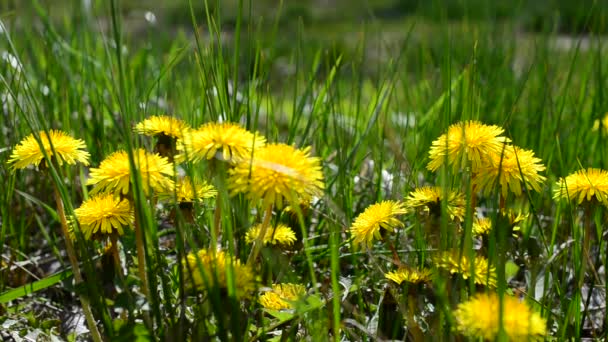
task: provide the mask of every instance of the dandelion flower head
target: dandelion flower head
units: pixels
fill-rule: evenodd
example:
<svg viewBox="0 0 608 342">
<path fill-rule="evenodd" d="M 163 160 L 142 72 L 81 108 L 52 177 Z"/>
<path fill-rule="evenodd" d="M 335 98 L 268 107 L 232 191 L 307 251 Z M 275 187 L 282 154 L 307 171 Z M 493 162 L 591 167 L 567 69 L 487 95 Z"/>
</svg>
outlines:
<svg viewBox="0 0 608 342">
<path fill-rule="evenodd" d="M 82 203 L 80 207 L 74 210 L 75 216 L 79 223 L 83 234 L 86 239 L 100 239 L 104 237 L 114 235 L 121 236 L 124 232 L 124 228 L 131 227 L 134 221 L 134 216 L 132 208 L 128 200 L 119 198 L 113 194 L 108 193 L 106 194 L 100 194 L 90 198 Z"/>
<path fill-rule="evenodd" d="M 409 210 L 421 211 L 427 214 L 434 216 L 439 217 L 441 212 L 441 202 L 444 197 L 444 189 L 437 187 L 424 186 L 416 189 L 410 192 L 404 203 L 406 208 Z M 463 221 L 465 213 L 465 199 L 463 194 L 458 191 L 450 190 L 447 194 L 447 212 L 451 220 L 456 220 Z"/>
<path fill-rule="evenodd" d="M 355 219 L 350 229 L 355 244 L 365 244 L 368 248 L 372 245 L 374 238 L 379 240 L 382 239 L 381 233 L 381 229 L 391 232 L 398 228 L 403 227 L 403 224 L 397 217 L 407 212 L 402 202 L 394 201 L 389 200 L 374 204 L 370 206 Z"/>
<path fill-rule="evenodd" d="M 596 201 L 608 206 L 608 171 L 595 168 L 587 168 L 575 172 L 566 177 L 559 180 L 554 191 L 554 199 L 567 199 L 580 205 L 584 201 Z"/>
<path fill-rule="evenodd" d="M 152 116 L 138 123 L 134 129 L 137 133 L 150 136 L 164 136 L 176 139 L 181 139 L 190 129 L 189 125 L 177 118 L 169 116 L 159 115 L 161 116 Z"/>
<path fill-rule="evenodd" d="M 437 140 L 433 141 L 429 154 L 430 156 L 430 161 L 427 167 L 430 171 L 435 171 L 447 161 L 448 166 L 452 166 L 456 171 L 465 166 L 470 161 L 473 173 L 482 165 L 482 161 L 488 154 L 500 154 L 503 143 L 511 140 L 500 135 L 505 131 L 498 126 L 492 125 L 486 125 L 476 121 L 466 121 L 451 125 L 448 129 L 447 133 L 440 136 Z"/>
<path fill-rule="evenodd" d="M 113 153 L 101 162 L 98 168 L 92 168 L 90 171 L 90 178 L 87 182 L 87 185 L 94 185 L 93 193 L 100 192 L 112 192 L 126 195 L 130 191 L 131 171 L 128 153 L 125 151 L 118 151 Z M 174 187 L 172 177 L 174 174 L 173 166 L 166 157 L 150 153 L 142 149 L 133 150 L 133 156 L 136 167 L 136 171 L 140 172 L 144 192 L 149 193 L 150 187 L 156 191 L 161 192 L 165 189 Z"/>
<path fill-rule="evenodd" d="M 498 295 L 495 293 L 481 293 L 476 295 L 468 301 L 459 304 L 454 313 L 457 324 L 457 330 L 467 336 L 475 338 L 482 338 L 486 340 L 493 341 L 497 338 L 500 326 L 500 304 Z M 503 328 L 510 341 L 531 341 L 542 340 L 547 333 L 546 328 L 546 321 L 538 313 L 531 310 L 525 303 L 514 297 L 507 295 L 503 296 Z"/>
<path fill-rule="evenodd" d="M 306 289 L 303 285 L 297 284 L 284 283 L 282 284 L 274 284 L 271 291 L 267 291 L 259 297 L 259 302 L 264 308 L 272 310 L 294 309 L 293 304 L 306 295 Z"/>
<path fill-rule="evenodd" d="M 256 279 L 251 267 L 243 264 L 237 259 L 227 254 L 223 251 L 217 251 L 202 249 L 195 253 L 189 253 L 186 258 L 183 264 L 188 269 L 184 272 L 189 278 L 193 287 L 200 291 L 204 291 L 212 289 L 223 291 L 228 291 L 228 282 L 227 273 L 230 267 L 232 267 L 236 293 L 235 292 L 236 299 L 248 298 L 256 287 Z"/>
<path fill-rule="evenodd" d="M 244 193 L 247 198 L 253 202 L 262 201 L 265 208 L 273 204 L 278 208 L 282 208 L 286 200 L 291 204 L 297 204 L 302 202 L 311 201 L 313 197 L 322 195 L 324 187 L 323 176 L 320 159 L 310 156 L 310 147 L 299 149 L 289 145 L 278 143 L 266 145 L 255 152 L 252 160 L 245 159 L 236 164 L 234 168 L 229 171 L 230 176 L 229 185 L 232 194 Z"/>
<path fill-rule="evenodd" d="M 480 167 L 474 181 L 478 189 L 486 193 L 490 193 L 496 185 L 497 180 L 503 196 L 505 198 L 510 190 L 517 196 L 522 195 L 522 186 L 540 192 L 542 183 L 547 179 L 538 173 L 545 170 L 545 166 L 541 164 L 541 160 L 535 157 L 533 151 L 522 149 L 516 146 L 506 145 L 501 153 L 488 155 L 487 161 Z"/>
<path fill-rule="evenodd" d="M 595 120 L 592 129 L 593 132 L 598 131 L 600 128 L 601 127 L 604 132 L 608 131 L 608 114 L 607 112 L 601 120 Z"/>
<path fill-rule="evenodd" d="M 204 160 L 216 159 L 232 162 L 237 162 L 244 159 L 251 159 L 252 151 L 265 145 L 265 138 L 257 133 L 252 133 L 238 125 L 233 123 L 208 123 L 195 130 L 188 132 L 178 144 L 176 149 L 181 152 L 177 159 L 182 160 L 188 159 L 193 162 Z"/>
<path fill-rule="evenodd" d="M 451 274 L 459 274 L 464 280 L 474 276 L 474 282 L 477 284 L 495 288 L 497 280 L 495 267 L 490 265 L 486 258 L 479 256 L 475 256 L 472 263 L 470 258 L 465 255 L 460 256 L 460 252 L 456 251 L 451 252 L 447 251 L 440 254 L 434 258 L 434 262 L 437 268 L 442 269 Z"/>
<path fill-rule="evenodd" d="M 195 178 L 194 180 L 187 176 L 177 181 L 174 187 L 169 189 L 164 189 L 164 191 L 159 194 L 159 198 L 172 201 L 176 200 L 177 203 L 192 203 L 196 201 L 202 201 L 206 199 L 213 198 L 217 195 L 217 191 L 214 186 L 204 181 Z"/>
<path fill-rule="evenodd" d="M 412 284 L 416 284 L 430 282 L 432 274 L 431 270 L 427 269 L 418 270 L 407 267 L 402 267 L 395 271 L 389 272 L 385 274 L 385 278 L 390 280 L 398 284 L 402 284 L 404 282 Z"/>
<path fill-rule="evenodd" d="M 45 154 L 50 158 L 55 159 L 61 166 L 64 162 L 72 165 L 80 162 L 85 165 L 89 164 L 89 153 L 85 150 L 86 146 L 83 140 L 73 138 L 63 131 L 55 130 L 50 130 L 49 132 L 41 131 L 38 133 L 42 144 L 42 150 L 40 145 L 33 134 L 31 134 L 22 140 L 13 150 L 8 163 L 12 165 L 13 170 L 25 168 L 30 165 L 38 166 L 43 159 Z"/>
<path fill-rule="evenodd" d="M 273 245 L 279 245 L 288 246 L 292 245 L 296 240 L 296 236 L 294 231 L 289 227 L 283 224 L 278 224 L 276 227 L 267 229 L 266 233 L 262 240 L 264 245 L 270 244 Z M 258 237 L 260 233 L 261 223 L 250 228 L 246 234 L 245 239 L 247 243 L 253 243 Z"/>
</svg>

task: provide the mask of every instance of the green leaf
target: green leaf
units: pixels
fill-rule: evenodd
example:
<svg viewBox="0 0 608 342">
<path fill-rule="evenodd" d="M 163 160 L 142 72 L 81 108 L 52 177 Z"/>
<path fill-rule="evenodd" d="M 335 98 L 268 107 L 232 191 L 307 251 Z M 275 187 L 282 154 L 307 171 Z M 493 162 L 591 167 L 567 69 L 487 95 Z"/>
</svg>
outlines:
<svg viewBox="0 0 608 342">
<path fill-rule="evenodd" d="M 21 287 L 10 290 L 0 294 L 0 304 L 4 304 L 10 301 L 49 287 L 54 285 L 72 276 L 72 271 L 73 270 L 69 269 L 56 274 L 51 276 L 25 285 Z"/>
</svg>

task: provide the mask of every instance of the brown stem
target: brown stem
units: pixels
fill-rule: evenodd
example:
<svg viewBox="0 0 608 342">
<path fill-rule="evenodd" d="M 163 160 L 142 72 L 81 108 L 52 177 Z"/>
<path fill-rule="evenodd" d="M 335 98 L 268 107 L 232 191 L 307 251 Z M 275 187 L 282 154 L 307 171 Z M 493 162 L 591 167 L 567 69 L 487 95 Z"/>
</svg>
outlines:
<svg viewBox="0 0 608 342">
<path fill-rule="evenodd" d="M 112 234 L 110 240 L 111 238 L 111 252 L 115 262 L 117 271 L 118 271 L 121 278 L 123 275 L 118 248 L 117 238 L 115 234 Z"/>
<path fill-rule="evenodd" d="M 388 246 L 392 253 L 393 257 L 393 262 L 396 266 L 400 267 L 402 264 L 399 257 L 395 247 L 392 241 L 388 239 L 386 239 Z"/>
<path fill-rule="evenodd" d="M 216 206 L 214 212 L 214 221 L 213 228 L 212 226 L 213 231 L 211 235 L 211 246 L 214 251 L 217 247 L 217 241 L 220 233 L 221 225 L 221 214 L 222 210 L 221 205 L 222 205 L 221 196 L 219 190 L 216 196 Z"/>
<path fill-rule="evenodd" d="M 257 238 L 253 243 L 253 247 L 247 260 L 247 265 L 251 266 L 251 265 L 257 257 L 262 246 L 263 242 L 265 236 L 269 225 L 270 225 L 270 221 L 272 214 L 273 205 L 271 204 L 265 209 L 264 219 Z"/>
<path fill-rule="evenodd" d="M 77 285 L 83 281 L 75 251 L 68 229 L 67 221 L 63 204 L 57 185 L 54 182 L 54 195 L 58 214 L 60 218 L 62 231 L 66 245 L 66 249 L 73 271 L 75 281 Z M 83 310 L 93 341 L 97 342 L 101 342 L 102 338 L 95 321 L 88 299 L 84 295 L 80 294 L 79 295 Z"/>
</svg>

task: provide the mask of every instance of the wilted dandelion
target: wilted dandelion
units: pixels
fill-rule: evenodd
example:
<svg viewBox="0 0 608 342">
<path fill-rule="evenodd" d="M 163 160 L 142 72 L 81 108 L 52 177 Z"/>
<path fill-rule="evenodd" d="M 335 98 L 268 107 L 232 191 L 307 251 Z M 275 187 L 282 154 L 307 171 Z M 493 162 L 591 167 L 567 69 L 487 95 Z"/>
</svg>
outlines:
<svg viewBox="0 0 608 342">
<path fill-rule="evenodd" d="M 500 187 L 501 195 L 506 198 L 509 191 L 513 192 L 517 196 L 521 195 L 523 186 L 530 189 L 540 192 L 542 183 L 547 179 L 538 173 L 545 170 L 545 166 L 541 164 L 541 160 L 535 157 L 533 151 L 522 149 L 516 146 L 506 145 L 503 150 L 497 154 L 489 154 L 478 171 L 474 181 L 479 190 L 489 193 L 495 188 L 496 184 Z"/>
<path fill-rule="evenodd" d="M 50 130 L 49 132 L 41 131 L 38 133 L 42 144 L 42 150 L 40 145 L 33 134 L 31 134 L 25 138 L 18 144 L 14 148 L 8 162 L 11 166 L 13 170 L 24 168 L 30 165 L 38 166 L 43 159 L 45 154 L 50 158 L 55 159 L 60 166 L 64 163 L 73 164 L 80 162 L 85 165 L 89 164 L 88 160 L 90 156 L 86 150 L 86 146 L 83 140 L 73 138 L 63 131 L 55 130 Z"/>
<path fill-rule="evenodd" d="M 447 165 L 453 167 L 455 171 L 465 166 L 470 162 L 474 173 L 482 164 L 482 160 L 493 154 L 500 154 L 504 142 L 511 141 L 505 137 L 500 137 L 504 130 L 496 125 L 486 125 L 476 121 L 466 121 L 451 125 L 448 129 L 447 133 L 440 136 L 437 140 L 433 141 L 429 154 L 431 159 L 427 167 L 430 171 L 435 171 L 447 161 Z"/>
<path fill-rule="evenodd" d="M 350 230 L 354 243 L 361 244 L 371 247 L 374 238 L 379 240 L 382 239 L 381 233 L 381 229 L 391 232 L 404 225 L 397 217 L 407 212 L 402 202 L 392 201 L 384 201 L 370 206 L 354 220 Z"/>
<path fill-rule="evenodd" d="M 273 245 L 279 245 L 288 246 L 292 245 L 296 240 L 296 236 L 293 230 L 289 227 L 283 224 L 278 224 L 276 227 L 268 229 L 265 235 L 262 240 L 264 245 L 270 244 Z M 246 234 L 245 239 L 247 243 L 252 243 L 259 237 L 261 228 L 261 223 L 250 228 Z"/>
<path fill-rule="evenodd" d="M 227 254 L 223 251 L 216 251 L 203 249 L 195 253 L 189 253 L 183 263 L 186 268 L 185 273 L 189 278 L 193 287 L 200 291 L 214 290 L 228 291 L 228 283 L 227 276 L 228 268 L 232 266 L 236 294 L 236 298 L 240 299 L 249 297 L 256 287 L 256 280 L 253 271 L 249 266 L 241 264 L 239 260 Z"/>
<path fill-rule="evenodd" d="M 306 289 L 303 285 L 297 284 L 284 283 L 282 284 L 274 284 L 271 291 L 266 292 L 259 297 L 259 303 L 266 309 L 274 310 L 293 309 L 293 303 L 297 301 L 306 295 Z"/>
<path fill-rule="evenodd" d="M 132 208 L 128 200 L 119 198 L 110 193 L 107 194 L 100 194 L 90 198 L 82 203 L 80 207 L 73 211 L 79 223 L 83 234 L 86 239 L 102 239 L 103 237 L 120 236 L 124 234 L 124 228 L 132 227 L 134 220 L 134 216 Z"/>
<path fill-rule="evenodd" d="M 194 162 L 202 160 L 216 159 L 232 162 L 236 162 L 246 159 L 251 159 L 253 150 L 264 146 L 265 142 L 265 138 L 257 133 L 250 132 L 236 124 L 230 123 L 207 123 L 200 127 L 185 134 L 176 147 L 180 153 L 177 160 L 183 160 L 187 159 Z"/>
<path fill-rule="evenodd" d="M 228 184 L 232 194 L 243 193 L 250 200 L 255 203 L 261 200 L 263 208 L 267 208 L 272 205 L 282 209 L 285 201 L 291 204 L 309 201 L 315 196 L 321 196 L 324 188 L 323 175 L 319 158 L 310 156 L 310 147 L 299 149 L 289 145 L 277 143 L 278 144 L 269 144 L 257 150 L 254 155 L 252 160 L 244 159 L 237 163 L 234 168 L 229 171 L 230 176 Z"/>
<path fill-rule="evenodd" d="M 459 304 L 454 313 L 457 324 L 457 330 L 467 336 L 475 338 L 482 338 L 489 341 L 495 341 L 498 335 L 500 326 L 500 304 L 498 295 L 495 293 L 483 293 L 475 295 L 470 301 Z M 510 341 L 519 341 L 542 340 L 546 333 L 546 321 L 538 313 L 531 310 L 525 303 L 514 297 L 506 295 L 503 298 L 503 313 L 502 318 L 504 331 Z"/>
<path fill-rule="evenodd" d="M 427 269 L 418 270 L 407 267 L 402 267 L 395 271 L 389 272 L 385 274 L 385 278 L 390 280 L 398 284 L 402 284 L 404 282 L 412 284 L 416 284 L 429 282 L 431 280 L 432 272 L 431 270 Z"/>
<path fill-rule="evenodd" d="M 408 210 L 422 211 L 423 213 L 438 217 L 441 212 L 441 202 L 444 196 L 444 188 L 425 186 L 411 191 L 405 199 L 404 204 Z M 451 220 L 463 221 L 465 213 L 465 199 L 463 194 L 455 190 L 450 190 L 447 194 L 447 212 Z"/>
<path fill-rule="evenodd" d="M 128 153 L 124 151 L 118 151 L 113 153 L 101 162 L 99 167 L 90 169 L 90 178 L 86 184 L 95 186 L 92 191 L 93 194 L 100 191 L 107 192 L 111 192 L 126 195 L 130 190 L 131 172 Z M 140 173 L 144 192 L 149 193 L 149 187 L 161 193 L 165 189 L 173 187 L 173 180 L 170 178 L 174 175 L 173 165 L 169 163 L 168 159 L 157 154 L 153 154 L 141 149 L 133 150 L 133 156 L 136 167 L 136 171 Z"/>
<path fill-rule="evenodd" d="M 588 168 L 579 170 L 568 176 L 559 180 L 554 191 L 554 199 L 568 199 L 580 205 L 584 201 L 592 202 L 596 201 L 608 206 L 608 172 L 604 170 L 595 168 Z"/>
<path fill-rule="evenodd" d="M 486 258 L 479 256 L 475 256 L 473 262 L 465 255 L 460 256 L 458 251 L 451 252 L 444 252 L 434 258 L 434 262 L 436 267 L 444 270 L 451 274 L 459 274 L 464 280 L 474 276 L 474 283 L 491 287 L 496 287 L 496 282 L 497 280 L 495 267 L 491 266 Z"/>
</svg>

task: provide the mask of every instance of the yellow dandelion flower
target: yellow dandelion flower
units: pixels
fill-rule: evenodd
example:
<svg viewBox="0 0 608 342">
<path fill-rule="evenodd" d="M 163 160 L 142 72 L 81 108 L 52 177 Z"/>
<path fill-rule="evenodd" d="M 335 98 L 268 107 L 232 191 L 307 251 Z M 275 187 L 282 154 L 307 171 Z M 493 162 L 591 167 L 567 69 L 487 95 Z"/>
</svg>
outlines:
<svg viewBox="0 0 608 342">
<path fill-rule="evenodd" d="M 605 131 L 608 131 L 608 114 L 607 112 L 601 120 L 595 120 L 592 129 L 592 131 L 597 131 L 600 129 L 600 125 L 605 133 Z"/>
<path fill-rule="evenodd" d="M 282 209 L 285 200 L 292 204 L 311 200 L 315 196 L 322 196 L 324 187 L 323 175 L 319 157 L 310 157 L 310 147 L 299 149 L 289 145 L 277 143 L 278 144 L 269 144 L 257 150 L 252 160 L 245 159 L 236 164 L 234 168 L 229 171 L 230 176 L 229 185 L 232 194 L 244 193 L 248 199 L 255 203 L 261 199 L 265 208 L 273 204 Z"/>
<path fill-rule="evenodd" d="M 404 203 L 406 208 L 408 209 L 420 211 L 435 216 L 440 216 L 441 210 L 441 202 L 444 196 L 444 190 L 440 187 L 435 187 L 423 186 L 425 187 L 418 188 L 410 192 Z M 447 212 L 451 220 L 456 220 L 463 221 L 465 213 L 465 199 L 463 194 L 455 190 L 450 190 L 447 194 Z"/>
<path fill-rule="evenodd" d="M 196 130 L 192 130 L 181 139 L 177 146 L 177 150 L 181 152 L 177 160 L 189 160 L 194 162 L 216 158 L 220 160 L 235 162 L 245 159 L 250 159 L 253 150 L 264 146 L 265 142 L 265 138 L 257 133 L 250 132 L 236 124 L 230 123 L 207 123 Z"/>
<path fill-rule="evenodd" d="M 402 267 L 395 271 L 389 272 L 385 274 L 385 278 L 391 280 L 397 284 L 401 284 L 404 282 L 414 284 L 425 283 L 430 281 L 432 274 L 431 270 L 427 269 L 418 270 L 406 267 Z"/>
<path fill-rule="evenodd" d="M 74 210 L 75 217 L 79 223 L 83 234 L 86 239 L 100 239 L 105 236 L 109 236 L 114 234 L 119 236 L 123 235 L 125 227 L 131 227 L 134 221 L 134 216 L 132 208 L 128 200 L 118 198 L 113 194 L 101 194 L 90 198 L 82 203 L 80 207 Z"/>
<path fill-rule="evenodd" d="M 266 292 L 259 297 L 259 301 L 262 306 L 267 309 L 274 310 L 292 309 L 294 308 L 293 304 L 306 295 L 306 289 L 303 285 L 297 284 L 284 283 L 282 284 L 274 284 L 271 291 Z"/>
<path fill-rule="evenodd" d="M 467 162 L 471 162 L 472 170 L 474 173 L 482 164 L 482 160 L 491 154 L 500 154 L 504 142 L 511 141 L 505 137 L 500 137 L 504 130 L 496 125 L 486 125 L 476 121 L 467 121 L 451 125 L 448 129 L 447 133 L 440 136 L 437 140 L 433 141 L 429 154 L 431 159 L 427 167 L 430 171 L 435 171 L 447 161 L 448 166 L 452 166 L 456 170 L 466 166 Z"/>
<path fill-rule="evenodd" d="M 498 335 L 500 324 L 500 304 L 498 295 L 495 293 L 481 293 L 476 295 L 468 301 L 459 304 L 454 313 L 457 324 L 457 330 L 467 336 L 475 338 L 482 338 L 489 341 L 495 341 Z M 539 313 L 532 311 L 525 303 L 518 299 L 508 295 L 503 296 L 503 329 L 510 341 L 535 341 L 542 340 L 547 333 L 545 319 L 541 317 Z"/>
<path fill-rule="evenodd" d="M 159 194 L 159 198 L 172 201 L 176 200 L 179 203 L 192 203 L 196 201 L 202 201 L 206 199 L 213 198 L 217 195 L 217 191 L 214 186 L 207 183 L 207 182 L 196 179 L 193 180 L 187 176 L 180 179 L 172 189 L 164 189 L 164 191 Z"/>
<path fill-rule="evenodd" d="M 268 229 L 263 239 L 263 244 L 265 245 L 269 244 L 274 245 L 284 245 L 288 246 L 292 245 L 296 240 L 296 236 L 293 230 L 289 227 L 283 224 L 279 224 L 273 229 Z M 260 233 L 261 223 L 250 228 L 246 234 L 245 239 L 247 243 L 253 243 L 257 239 Z"/>
<path fill-rule="evenodd" d="M 472 224 L 472 234 L 475 236 L 488 235 L 492 228 L 492 221 L 490 218 L 486 217 L 475 217 Z"/>
<path fill-rule="evenodd" d="M 256 287 L 256 280 L 252 269 L 250 266 L 242 264 L 239 260 L 227 254 L 223 251 L 215 251 L 202 249 L 195 253 L 189 253 L 183 263 L 186 268 L 185 273 L 194 288 L 200 291 L 205 291 L 209 289 L 214 289 L 223 291 L 227 291 L 228 287 L 227 273 L 230 266 L 232 267 L 236 293 L 236 298 L 240 299 L 249 297 Z"/>
<path fill-rule="evenodd" d="M 494 266 L 491 266 L 486 258 L 479 256 L 475 256 L 472 264 L 468 256 L 464 255 L 461 256 L 458 251 L 444 252 L 435 257 L 434 260 L 436 267 L 444 270 L 451 274 L 459 274 L 464 280 L 474 276 L 474 283 L 491 287 L 496 287 L 497 278 L 496 277 L 496 270 Z"/>
<path fill-rule="evenodd" d="M 479 190 L 489 193 L 493 190 L 496 185 L 497 180 L 504 198 L 508 195 L 509 190 L 518 196 L 522 194 L 522 185 L 529 189 L 533 189 L 538 192 L 541 191 L 541 185 L 547 179 L 538 173 L 545 170 L 545 166 L 541 164 L 541 160 L 535 157 L 533 151 L 522 149 L 516 146 L 506 145 L 502 153 L 488 155 L 486 161 L 479 169 L 474 181 Z"/>
<path fill-rule="evenodd" d="M 92 191 L 93 194 L 100 191 L 127 194 L 130 189 L 131 172 L 128 153 L 124 151 L 118 151 L 113 153 L 101 162 L 99 168 L 92 168 L 90 171 L 90 178 L 86 184 L 95 186 Z M 150 187 L 156 191 L 161 192 L 165 189 L 174 187 L 172 178 L 174 174 L 173 165 L 169 163 L 168 159 L 157 154 L 153 154 L 141 149 L 133 150 L 133 156 L 136 167 L 136 171 L 140 172 L 143 186 L 144 192 L 148 193 Z"/>
<path fill-rule="evenodd" d="M 350 230 L 354 243 L 359 244 L 364 244 L 369 248 L 372 244 L 374 238 L 381 239 L 381 228 L 391 232 L 398 228 L 403 227 L 403 223 L 396 217 L 407 212 L 402 202 L 392 201 L 384 201 L 370 206 L 354 220 Z"/>
<path fill-rule="evenodd" d="M 554 199 L 567 199 L 580 205 L 584 201 L 596 201 L 608 206 L 608 171 L 595 168 L 588 168 L 577 171 L 566 177 L 559 180 L 554 191 Z"/>
<path fill-rule="evenodd" d="M 41 131 L 38 133 L 42 144 L 42 149 L 35 137 L 31 134 L 22 140 L 13 150 L 8 163 L 12 165 L 13 170 L 25 168 L 30 165 L 38 166 L 43 159 L 45 154 L 50 158 L 54 158 L 61 166 L 63 163 L 72 164 L 79 162 L 85 165 L 89 164 L 88 160 L 90 156 L 86 150 L 86 146 L 83 140 L 73 138 L 63 131 L 55 130 L 50 130 L 49 132 Z M 56 154 L 53 153 L 53 148 Z"/>
<path fill-rule="evenodd" d="M 177 118 L 168 116 L 160 115 L 162 116 L 152 116 L 138 123 L 134 129 L 137 133 L 149 136 L 164 136 L 175 139 L 181 139 L 190 129 L 189 125 Z"/>
</svg>

